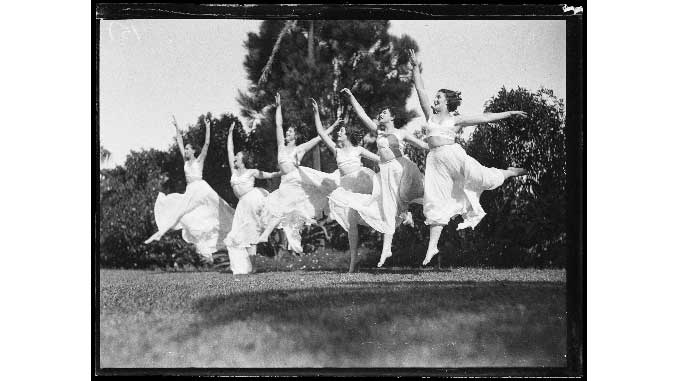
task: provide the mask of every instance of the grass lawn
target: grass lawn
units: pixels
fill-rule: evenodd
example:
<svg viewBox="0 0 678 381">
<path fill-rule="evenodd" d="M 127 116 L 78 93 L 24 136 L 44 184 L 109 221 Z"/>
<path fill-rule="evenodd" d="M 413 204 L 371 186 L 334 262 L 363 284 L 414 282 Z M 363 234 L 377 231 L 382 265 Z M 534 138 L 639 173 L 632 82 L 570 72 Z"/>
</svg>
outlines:
<svg viewBox="0 0 678 381">
<path fill-rule="evenodd" d="M 123 270 L 101 270 L 100 275 L 100 366 L 106 367 L 423 367 L 566 366 L 566 300 L 565 271 L 559 270 L 508 269 L 502 270 L 461 268 L 444 271 L 424 270 L 370 270 L 355 274 L 324 270 L 283 272 L 269 271 L 242 276 L 216 272 L 178 272 Z"/>
</svg>

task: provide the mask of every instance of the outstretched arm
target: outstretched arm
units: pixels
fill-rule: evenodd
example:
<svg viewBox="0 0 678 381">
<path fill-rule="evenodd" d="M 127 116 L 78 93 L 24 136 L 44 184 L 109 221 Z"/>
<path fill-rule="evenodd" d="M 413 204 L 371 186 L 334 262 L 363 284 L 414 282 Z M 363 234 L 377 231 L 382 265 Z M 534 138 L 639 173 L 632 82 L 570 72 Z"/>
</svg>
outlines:
<svg viewBox="0 0 678 381">
<path fill-rule="evenodd" d="M 251 171 L 255 171 L 253 173 L 255 178 L 260 179 L 270 179 L 275 177 L 279 177 L 282 175 L 280 171 L 276 172 L 267 172 L 259 170 L 254 169 Z"/>
<path fill-rule="evenodd" d="M 303 155 L 318 144 L 322 140 L 321 136 L 316 136 L 308 141 L 298 146 L 297 145 L 297 150 L 299 157 L 303 157 Z M 324 133 L 329 136 L 338 125 L 344 121 L 339 118 L 335 123 L 326 129 Z"/>
<path fill-rule="evenodd" d="M 423 79 L 421 73 L 421 65 L 417 58 L 415 53 L 413 49 L 409 49 L 409 56 L 410 62 L 413 67 L 413 75 L 414 83 L 422 110 L 427 121 L 429 120 L 431 112 L 431 108 L 430 102 L 426 94 L 423 83 Z"/>
<path fill-rule="evenodd" d="M 380 160 L 379 156 L 371 152 L 363 147 L 360 147 L 360 156 L 372 161 L 379 162 Z"/>
<path fill-rule="evenodd" d="M 202 161 L 204 161 L 206 157 L 208 151 L 210 140 L 210 134 L 211 120 L 207 117 L 205 117 L 206 131 L 206 135 L 204 144 L 200 154 L 197 159 L 197 160 Z"/>
<path fill-rule="evenodd" d="M 177 142 L 182 158 L 183 161 L 185 157 L 184 146 L 182 136 L 175 118 L 173 114 L 172 116 L 172 121 L 171 121 L 175 128 L 176 132 L 176 138 Z"/>
<path fill-rule="evenodd" d="M 315 100 L 311 99 L 312 104 L 314 113 L 314 119 L 316 130 L 318 135 L 331 151 L 334 156 L 336 153 L 336 147 L 334 143 L 326 132 L 322 125 L 320 118 L 317 104 Z"/>
<path fill-rule="evenodd" d="M 485 113 L 480 115 L 470 116 L 465 116 L 461 115 L 457 116 L 455 124 L 463 127 L 468 126 L 492 122 L 508 118 L 514 116 L 521 118 L 526 118 L 527 114 L 522 111 L 506 111 L 508 112 L 494 113 Z"/>
<path fill-rule="evenodd" d="M 276 109 L 275 119 L 276 123 L 276 135 L 278 146 L 284 145 L 284 137 L 282 124 L 283 124 L 281 105 L 281 98 L 279 93 L 276 93 L 275 99 Z"/>
<path fill-rule="evenodd" d="M 418 148 L 426 150 L 430 149 L 427 143 L 417 138 L 411 133 L 407 131 L 403 131 L 403 139 L 411 143 Z"/>
<path fill-rule="evenodd" d="M 227 141 L 227 150 L 229 166 L 231 171 L 231 173 L 235 173 L 234 162 L 234 155 L 235 157 L 234 151 L 233 136 L 233 132 L 235 124 L 235 122 L 233 122 L 229 128 L 228 136 Z"/>
<path fill-rule="evenodd" d="M 371 120 L 362 107 L 355 98 L 349 89 L 343 88 L 340 92 L 348 98 L 352 105 L 358 117 L 365 126 L 373 131 L 377 131 L 377 126 L 372 119 Z"/>
</svg>

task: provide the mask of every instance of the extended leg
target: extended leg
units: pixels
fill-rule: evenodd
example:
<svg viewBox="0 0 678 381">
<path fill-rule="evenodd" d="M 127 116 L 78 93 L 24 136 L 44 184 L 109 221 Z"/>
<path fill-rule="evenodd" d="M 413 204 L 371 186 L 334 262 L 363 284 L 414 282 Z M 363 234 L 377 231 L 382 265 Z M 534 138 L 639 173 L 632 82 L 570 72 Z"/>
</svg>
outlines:
<svg viewBox="0 0 678 381">
<path fill-rule="evenodd" d="M 350 258 L 349 273 L 352 273 L 356 271 L 356 268 L 358 253 L 359 238 L 358 225 L 352 221 L 349 226 L 348 236 L 350 253 Z"/>
<path fill-rule="evenodd" d="M 271 233 L 280 222 L 282 218 L 277 218 L 272 221 L 269 224 L 261 235 L 257 241 L 257 243 L 267 242 L 268 238 Z"/>
<path fill-rule="evenodd" d="M 427 265 L 434 256 L 439 252 L 438 247 L 438 242 L 442 231 L 444 226 L 442 225 L 430 225 L 430 234 L 429 243 L 427 251 L 426 256 L 422 264 Z"/>
</svg>

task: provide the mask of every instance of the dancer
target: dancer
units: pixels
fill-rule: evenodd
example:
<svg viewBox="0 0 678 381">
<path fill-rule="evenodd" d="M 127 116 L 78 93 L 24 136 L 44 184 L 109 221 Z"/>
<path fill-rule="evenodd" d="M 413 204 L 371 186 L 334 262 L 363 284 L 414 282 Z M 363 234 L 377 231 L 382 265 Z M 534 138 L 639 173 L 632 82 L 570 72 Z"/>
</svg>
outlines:
<svg viewBox="0 0 678 381">
<path fill-rule="evenodd" d="M 309 168 L 298 166 L 304 154 L 320 142 L 321 138 L 317 137 L 297 146 L 296 141 L 297 137 L 295 127 L 289 127 L 284 135 L 280 94 L 276 94 L 276 134 L 278 146 L 278 165 L 282 175 L 279 189 L 271 193 L 266 200 L 265 215 L 264 219 L 267 223 L 266 228 L 259 238 L 257 242 L 266 242 L 273 229 L 277 227 L 282 228 L 286 235 L 289 249 L 297 253 L 302 253 L 300 230 L 304 224 L 308 225 L 313 223 L 329 208 L 327 195 L 337 187 L 338 180 L 336 176 Z M 329 134 L 339 124 L 339 120 L 327 129 Z"/>
<path fill-rule="evenodd" d="M 347 88 L 340 90 L 350 101 L 361 122 L 370 129 L 378 133 L 377 143 L 380 169 L 377 180 L 373 185 L 373 193 L 369 199 L 357 194 L 341 190 L 332 194 L 330 200 L 338 205 L 351 208 L 357 211 L 363 219 L 374 229 L 384 234 L 384 241 L 378 267 L 381 267 L 386 259 L 392 256 L 391 248 L 393 236 L 396 227 L 405 220 L 409 218 L 411 224 L 411 215 L 408 211 L 408 204 L 412 202 L 421 203 L 423 194 L 423 176 L 416 165 L 402 154 L 405 140 L 424 150 L 428 145 L 405 130 L 395 128 L 394 121 L 395 117 L 390 108 L 384 108 L 378 116 L 376 122 L 370 119 L 362 107 Z"/>
<path fill-rule="evenodd" d="M 333 142 L 323 127 L 320 118 L 316 101 L 312 99 L 312 103 L 314 114 L 314 119 L 317 132 L 336 159 L 339 173 L 339 189 L 371 196 L 373 188 L 372 182 L 376 174 L 368 168 L 362 166 L 361 156 L 374 161 L 379 161 L 379 156 L 358 145 L 361 139 L 360 131 L 342 125 L 337 134 L 337 143 Z M 348 233 L 350 257 L 349 273 L 353 273 L 356 269 L 359 240 L 358 229 L 358 223 L 369 226 L 359 215 L 356 211 L 348 207 L 332 202 L 332 194 L 330 194 L 330 216 L 340 224 Z"/>
<path fill-rule="evenodd" d="M 443 228 L 454 216 L 461 215 L 464 221 L 458 225 L 457 231 L 468 227 L 474 228 L 486 214 L 479 202 L 482 191 L 498 188 L 508 178 L 526 174 L 525 169 L 512 167 L 501 169 L 484 167 L 475 159 L 467 155 L 465 151 L 454 139 L 463 127 L 496 121 L 514 116 L 525 118 L 527 113 L 520 111 L 510 111 L 499 113 L 487 113 L 477 116 L 451 115 L 461 103 L 460 93 L 442 88 L 437 92 L 432 106 L 425 93 L 420 64 L 413 50 L 409 49 L 409 55 L 414 74 L 414 82 L 420 103 L 427 121 L 426 135 L 424 139 L 428 144 L 430 149 L 426 161 L 424 207 L 425 223 L 430 226 L 430 238 L 426 256 L 422 265 L 426 265 L 438 252 L 437 244 Z"/>
<path fill-rule="evenodd" d="M 256 253 L 256 243 L 259 236 L 264 230 L 262 216 L 265 200 L 269 193 L 265 189 L 254 187 L 254 179 L 268 179 L 280 176 L 280 172 L 271 173 L 249 168 L 251 164 L 251 156 L 242 150 L 234 155 L 233 133 L 235 122 L 230 125 L 227 141 L 227 150 L 231 176 L 230 183 L 235 194 L 239 200 L 236 207 L 231 230 L 227 236 L 225 242 L 229 255 L 231 271 L 235 274 L 245 274 L 253 271 L 251 259 Z"/>
<path fill-rule="evenodd" d="M 211 254 L 226 247 L 223 242 L 231 228 L 234 211 L 202 178 L 203 167 L 210 141 L 210 130 L 211 122 L 209 118 L 205 118 L 206 130 L 205 142 L 202 150 L 188 143 L 184 148 L 182 137 L 176 119 L 172 115 L 172 123 L 175 127 L 178 146 L 184 160 L 184 169 L 187 185 L 184 194 L 174 193 L 167 195 L 161 192 L 157 197 L 154 208 L 154 213 L 158 231 L 143 243 L 147 244 L 159 240 L 169 229 L 182 230 L 182 236 L 185 241 L 195 244 L 197 248 L 197 252 L 212 263 L 212 258 Z M 201 152 L 195 158 L 196 148 Z"/>
</svg>

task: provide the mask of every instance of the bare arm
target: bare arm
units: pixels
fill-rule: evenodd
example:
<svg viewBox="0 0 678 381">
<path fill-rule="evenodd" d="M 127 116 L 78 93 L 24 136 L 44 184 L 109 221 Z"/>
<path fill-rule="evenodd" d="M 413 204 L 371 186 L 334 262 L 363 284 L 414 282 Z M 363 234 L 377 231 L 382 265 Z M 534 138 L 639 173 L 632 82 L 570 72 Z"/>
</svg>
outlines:
<svg viewBox="0 0 678 381">
<path fill-rule="evenodd" d="M 492 122 L 508 118 L 514 116 L 522 118 L 526 118 L 527 114 L 522 111 L 506 111 L 508 112 L 494 113 L 485 113 L 480 115 L 470 116 L 465 116 L 461 115 L 457 116 L 455 124 L 463 127 L 468 126 Z"/>
<path fill-rule="evenodd" d="M 259 170 L 251 170 L 255 172 L 253 172 L 254 177 L 258 179 L 269 179 L 277 177 L 279 177 L 282 175 L 280 171 L 276 172 L 267 172 Z"/>
<path fill-rule="evenodd" d="M 297 147 L 297 152 L 300 157 L 303 157 L 303 155 L 318 144 L 322 140 L 321 136 L 317 136 L 298 146 Z M 339 119 L 333 124 L 324 131 L 326 135 L 330 135 L 333 131 L 343 120 Z"/>
<path fill-rule="evenodd" d="M 348 98 L 352 105 L 358 117 L 365 126 L 373 131 L 377 131 L 377 126 L 372 119 L 371 120 L 362 107 L 355 98 L 349 89 L 343 88 L 340 92 Z"/>
<path fill-rule="evenodd" d="M 231 172 L 231 173 L 235 173 L 234 162 L 234 156 L 233 133 L 235 122 L 233 122 L 230 127 L 229 130 L 227 141 L 227 149 L 229 165 Z"/>
<path fill-rule="evenodd" d="M 206 135 L 204 144 L 200 154 L 197 159 L 199 161 L 204 161 L 207 155 L 208 150 L 210 141 L 210 134 L 211 120 L 207 117 L 205 117 L 206 131 Z"/>
<path fill-rule="evenodd" d="M 313 99 L 311 99 L 314 113 L 314 118 L 316 130 L 318 135 L 331 151 L 333 155 L 336 155 L 336 146 L 324 129 L 321 122 L 316 101 Z"/>
<path fill-rule="evenodd" d="M 176 138 L 180 152 L 182 156 L 182 160 L 184 160 L 185 156 L 183 140 L 175 118 L 173 114 L 172 117 L 172 124 L 174 125 L 176 132 Z"/>
<path fill-rule="evenodd" d="M 275 116 L 276 126 L 276 135 L 278 146 L 284 145 L 284 137 L 282 124 L 283 124 L 281 105 L 281 101 L 280 94 L 276 93 L 275 99 L 276 105 L 276 112 Z"/>
<path fill-rule="evenodd" d="M 363 147 L 360 147 L 360 156 L 372 161 L 379 162 L 380 160 L 379 156 L 371 152 Z"/>
<path fill-rule="evenodd" d="M 421 67 L 419 62 L 413 49 L 409 49 L 409 54 L 410 62 L 413 67 L 413 75 L 414 83 L 422 110 L 427 121 L 429 120 L 431 112 L 431 105 L 424 88 L 422 75 L 421 74 Z"/>
<path fill-rule="evenodd" d="M 404 131 L 403 136 L 404 140 L 408 141 L 409 142 L 418 148 L 426 150 L 430 149 L 427 143 L 417 138 L 411 133 L 407 131 Z"/>
</svg>

